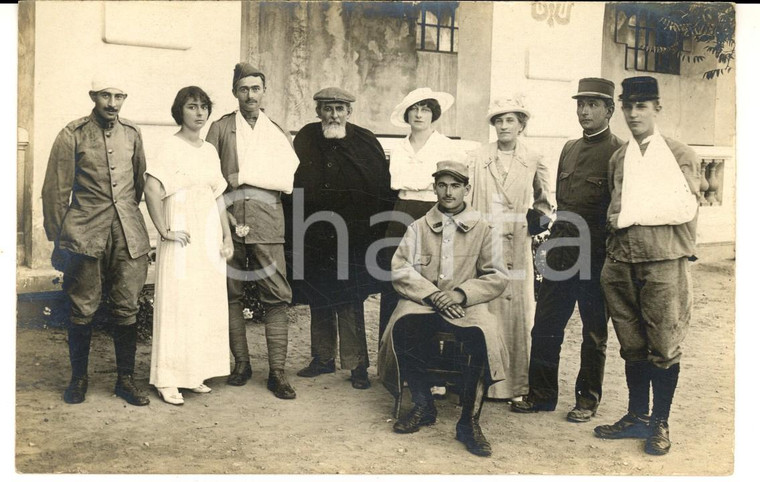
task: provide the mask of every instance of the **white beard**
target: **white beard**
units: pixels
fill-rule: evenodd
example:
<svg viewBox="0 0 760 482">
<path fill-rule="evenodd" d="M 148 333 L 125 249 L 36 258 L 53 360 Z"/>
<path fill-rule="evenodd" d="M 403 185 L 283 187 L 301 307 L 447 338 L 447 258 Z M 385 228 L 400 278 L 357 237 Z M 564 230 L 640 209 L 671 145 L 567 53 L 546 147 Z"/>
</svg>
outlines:
<svg viewBox="0 0 760 482">
<path fill-rule="evenodd" d="M 343 139 L 346 135 L 346 127 L 344 123 L 343 125 L 329 124 L 325 125 L 323 122 L 322 129 L 324 137 L 328 139 Z"/>
</svg>

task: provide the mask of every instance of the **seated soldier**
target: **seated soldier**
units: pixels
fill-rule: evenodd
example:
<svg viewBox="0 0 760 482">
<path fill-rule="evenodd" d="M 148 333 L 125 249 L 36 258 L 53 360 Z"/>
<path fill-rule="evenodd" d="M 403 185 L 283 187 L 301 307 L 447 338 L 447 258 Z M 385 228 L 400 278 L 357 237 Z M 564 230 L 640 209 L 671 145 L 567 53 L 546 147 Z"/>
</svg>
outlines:
<svg viewBox="0 0 760 482">
<path fill-rule="evenodd" d="M 378 358 L 379 375 L 386 387 L 394 394 L 400 393 L 404 379 L 408 382 L 414 405 L 410 412 L 398 420 L 393 427 L 396 433 L 412 433 L 435 422 L 437 413 L 430 390 L 432 383 L 425 368 L 434 346 L 430 341 L 436 331 L 452 332 L 463 345 L 472 362 L 465 369 L 461 390 L 462 414 L 456 428 L 456 438 L 465 444 L 472 454 L 489 457 L 492 449 L 479 427 L 479 418 L 486 390 L 492 383 L 504 379 L 503 369 L 507 355 L 496 328 L 497 320 L 487 311 L 487 303 L 503 292 L 507 284 L 507 274 L 500 260 L 495 257 L 493 229 L 480 214 L 463 202 L 470 189 L 466 165 L 453 161 L 442 161 L 437 164 L 434 187 L 438 202 L 424 216 L 410 225 L 392 260 L 393 287 L 402 296 L 382 337 Z"/>
</svg>

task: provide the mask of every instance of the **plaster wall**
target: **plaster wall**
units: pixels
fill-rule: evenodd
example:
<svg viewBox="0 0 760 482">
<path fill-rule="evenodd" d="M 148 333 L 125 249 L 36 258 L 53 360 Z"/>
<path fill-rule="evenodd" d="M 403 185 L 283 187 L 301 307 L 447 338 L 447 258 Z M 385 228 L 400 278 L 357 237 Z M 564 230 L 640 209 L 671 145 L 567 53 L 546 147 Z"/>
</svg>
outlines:
<svg viewBox="0 0 760 482">
<path fill-rule="evenodd" d="M 32 167 L 27 172 L 26 184 L 31 193 L 31 203 L 25 215 L 31 220 L 31 249 L 25 260 L 31 268 L 47 268 L 52 244 L 47 241 L 42 226 L 41 190 L 50 149 L 57 134 L 68 122 L 90 114 L 92 106 L 88 93 L 93 75 L 105 73 L 122 81 L 129 95 L 120 114 L 137 123 L 142 131 L 148 160 L 165 138 L 177 130 L 170 114 L 170 107 L 179 88 L 195 84 L 206 90 L 215 103 L 212 120 L 234 108 L 237 102 L 230 92 L 232 71 L 240 55 L 241 2 L 78 2 L 46 1 L 35 3 L 33 85 L 28 91 L 20 87 L 20 101 L 33 104 L 32 117 L 20 120 L 20 126 L 33 134 L 30 147 Z"/>
<path fill-rule="evenodd" d="M 579 137 L 582 133 L 575 112 L 575 102 L 571 97 L 576 91 L 579 78 L 600 76 L 602 63 L 602 26 L 604 18 L 604 4 L 593 2 L 505 2 L 494 4 L 491 85 L 491 99 L 518 94 L 524 95 L 525 103 L 531 114 L 524 136 L 530 146 L 544 155 L 552 174 L 552 191 L 555 185 L 557 162 L 562 148 L 567 140 Z M 483 111 L 479 121 L 488 126 L 486 118 L 487 111 Z M 489 127 L 491 142 L 496 140 L 494 128 Z"/>
</svg>

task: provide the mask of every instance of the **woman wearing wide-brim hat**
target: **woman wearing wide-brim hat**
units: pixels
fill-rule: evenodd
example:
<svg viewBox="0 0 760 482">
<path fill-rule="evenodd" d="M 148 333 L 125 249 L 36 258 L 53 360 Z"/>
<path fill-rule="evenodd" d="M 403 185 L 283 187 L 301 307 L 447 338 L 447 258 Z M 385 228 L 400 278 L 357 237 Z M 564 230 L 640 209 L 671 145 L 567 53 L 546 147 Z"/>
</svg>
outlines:
<svg viewBox="0 0 760 482">
<path fill-rule="evenodd" d="M 492 385 L 487 394 L 489 398 L 510 400 L 526 395 L 529 389 L 528 376 L 530 357 L 530 335 L 535 310 L 533 264 L 528 217 L 537 222 L 541 215 L 550 215 L 553 210 L 549 184 L 550 172 L 541 155 L 526 144 L 522 135 L 531 115 L 520 96 L 495 99 L 490 106 L 485 120 L 495 127 L 498 140 L 470 153 L 468 160 L 471 171 L 471 205 L 490 219 L 502 244 L 502 261 L 513 276 L 503 294 L 489 303 L 489 310 L 498 317 L 509 357 L 509 366 L 505 366 L 506 379 Z M 536 235 L 538 223 L 531 223 L 530 230 Z"/>
<path fill-rule="evenodd" d="M 392 124 L 399 127 L 411 127 L 411 133 L 390 151 L 391 188 L 398 191 L 398 198 L 394 206 L 394 211 L 400 213 L 399 220 L 388 223 L 386 238 L 398 238 L 393 247 L 386 250 L 380 260 L 385 265 L 383 269 L 390 269 L 390 259 L 396 246 L 405 233 L 407 226 L 414 220 L 424 216 L 435 203 L 437 199 L 433 189 L 433 174 L 436 170 L 436 163 L 443 160 L 465 161 L 465 154 L 456 143 L 435 129 L 435 123 L 454 103 L 454 96 L 445 92 L 437 92 L 427 87 L 412 90 L 394 109 L 390 118 Z M 398 302 L 399 298 L 389 281 L 382 292 L 380 305 L 379 340 Z"/>
</svg>

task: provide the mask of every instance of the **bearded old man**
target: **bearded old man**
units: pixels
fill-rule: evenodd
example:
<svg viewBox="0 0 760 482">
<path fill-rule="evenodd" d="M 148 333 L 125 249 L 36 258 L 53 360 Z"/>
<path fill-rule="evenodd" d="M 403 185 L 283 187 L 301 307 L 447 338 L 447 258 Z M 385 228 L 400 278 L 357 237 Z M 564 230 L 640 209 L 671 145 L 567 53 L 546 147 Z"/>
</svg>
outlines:
<svg viewBox="0 0 760 482">
<path fill-rule="evenodd" d="M 293 220 L 286 225 L 294 230 L 287 240 L 293 242 L 292 282 L 295 302 L 309 304 L 311 315 L 311 363 L 297 374 L 302 377 L 311 377 L 334 372 L 338 333 L 340 337 L 340 364 L 342 369 L 351 369 L 352 387 L 359 389 L 370 388 L 367 368 L 369 364 L 365 328 L 363 304 L 368 294 L 380 292 L 380 280 L 370 273 L 371 266 L 376 264 L 376 256 L 364 261 L 368 248 L 385 234 L 386 223 L 371 224 L 370 219 L 373 215 L 393 209 L 393 199 L 390 183 L 389 164 L 382 147 L 372 132 L 349 122 L 355 97 L 341 88 L 329 87 L 315 93 L 316 113 L 321 121 L 305 125 L 293 140 L 300 163 L 295 175 L 291 214 Z"/>
</svg>

